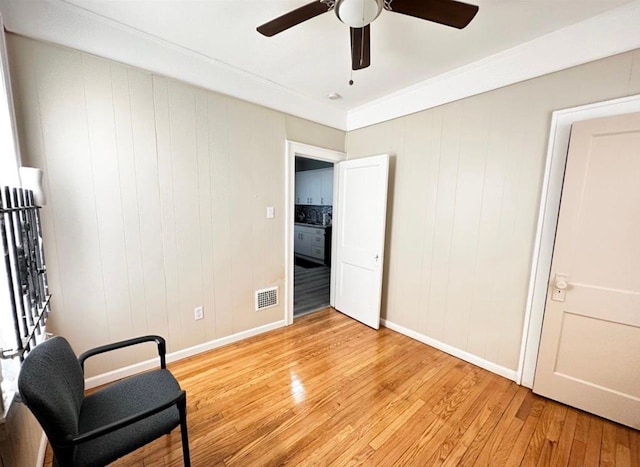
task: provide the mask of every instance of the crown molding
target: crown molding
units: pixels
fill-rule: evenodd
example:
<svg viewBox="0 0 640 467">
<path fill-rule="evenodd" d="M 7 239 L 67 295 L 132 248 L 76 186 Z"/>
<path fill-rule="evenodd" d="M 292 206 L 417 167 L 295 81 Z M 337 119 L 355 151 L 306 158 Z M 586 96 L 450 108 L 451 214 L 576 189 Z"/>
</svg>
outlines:
<svg viewBox="0 0 640 467">
<path fill-rule="evenodd" d="M 437 106 L 571 67 L 634 49 L 640 48 L 640 0 L 630 3 L 499 53 L 386 96 L 348 111 L 347 116 L 347 131 L 358 129 Z"/>
<path fill-rule="evenodd" d="M 25 36 L 69 47 L 193 84 L 201 87 L 342 130 L 350 131 L 441 105 L 450 102 L 640 47 L 640 0 L 633 2 L 425 81 L 347 111 L 342 110 L 196 52 L 153 36 L 60 0 L 25 1 L 21 0 L 0 0 L 0 6 L 7 30 Z"/>
<path fill-rule="evenodd" d="M 112 20 L 60 0 L 25 1 L 21 0 L 0 0 L 0 8 L 8 31 L 28 37 L 68 47 L 183 81 L 201 87 L 342 130 L 346 128 L 346 112 L 235 67 Z"/>
</svg>

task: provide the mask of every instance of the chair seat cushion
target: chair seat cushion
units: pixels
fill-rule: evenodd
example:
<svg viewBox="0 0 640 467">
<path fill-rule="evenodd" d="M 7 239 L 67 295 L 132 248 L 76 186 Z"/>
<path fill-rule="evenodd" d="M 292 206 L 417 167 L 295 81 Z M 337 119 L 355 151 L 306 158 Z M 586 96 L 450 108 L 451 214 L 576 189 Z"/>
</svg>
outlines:
<svg viewBox="0 0 640 467">
<path fill-rule="evenodd" d="M 81 408 L 79 423 L 79 432 L 83 433 L 160 405 L 177 397 L 180 391 L 179 384 L 168 370 L 161 369 L 124 379 L 85 397 Z M 76 460 L 78 466 L 103 466 L 169 432 L 179 425 L 180 420 L 178 408 L 175 405 L 159 413 L 111 433 L 79 445 L 76 451 Z"/>
</svg>

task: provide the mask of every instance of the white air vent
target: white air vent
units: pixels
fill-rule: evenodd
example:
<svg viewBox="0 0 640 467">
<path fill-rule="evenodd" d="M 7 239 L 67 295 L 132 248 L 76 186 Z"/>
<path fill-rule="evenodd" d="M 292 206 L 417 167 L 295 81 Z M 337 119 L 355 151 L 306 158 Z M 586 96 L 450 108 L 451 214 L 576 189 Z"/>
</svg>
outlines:
<svg viewBox="0 0 640 467">
<path fill-rule="evenodd" d="M 255 298 L 255 307 L 256 311 L 262 310 L 268 308 L 278 305 L 278 286 L 275 287 L 267 288 L 256 291 Z"/>
</svg>

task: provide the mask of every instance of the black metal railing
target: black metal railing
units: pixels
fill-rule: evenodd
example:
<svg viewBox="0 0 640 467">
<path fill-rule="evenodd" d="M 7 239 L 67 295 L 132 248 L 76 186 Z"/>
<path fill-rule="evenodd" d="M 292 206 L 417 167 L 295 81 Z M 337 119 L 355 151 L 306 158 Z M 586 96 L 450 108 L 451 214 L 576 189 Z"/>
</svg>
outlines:
<svg viewBox="0 0 640 467">
<path fill-rule="evenodd" d="M 2 187 L 0 195 L 0 242 L 9 290 L 9 298 L 15 334 L 15 347 L 10 349 L 0 349 L 0 358 L 19 358 L 21 361 L 36 343 L 45 331 L 45 325 L 50 309 L 51 296 L 49 292 L 39 211 L 40 207 L 36 205 L 32 191 L 19 188 Z"/>
</svg>

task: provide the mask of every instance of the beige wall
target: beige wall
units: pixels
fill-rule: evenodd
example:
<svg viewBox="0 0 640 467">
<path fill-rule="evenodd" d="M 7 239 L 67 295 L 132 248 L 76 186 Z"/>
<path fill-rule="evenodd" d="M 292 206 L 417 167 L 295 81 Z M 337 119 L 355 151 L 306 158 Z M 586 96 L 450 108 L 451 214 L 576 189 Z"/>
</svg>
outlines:
<svg viewBox="0 0 640 467">
<path fill-rule="evenodd" d="M 22 148 L 27 163 L 45 169 L 48 203 L 42 215 L 53 298 L 52 331 L 67 336 L 78 353 L 97 344 L 153 332 L 167 337 L 172 352 L 283 319 L 283 305 L 259 312 L 254 312 L 254 290 L 276 285 L 284 292 L 284 185 L 285 143 L 286 138 L 344 151 L 343 132 L 70 49 L 9 35 L 8 44 Z M 151 349 L 144 353 L 125 352 L 95 362 L 88 374 L 102 373 L 151 356 Z M 193 307 L 205 305 L 205 320 L 193 320 Z M 265 207 L 275 206 L 276 220 L 265 219 Z"/>
<path fill-rule="evenodd" d="M 42 439 L 43 433 L 38 423 L 35 418 L 23 404 L 19 403 L 13 403 L 5 424 L 0 426 L 0 467 L 32 467 L 37 466 L 40 444 Z"/>
<path fill-rule="evenodd" d="M 350 158 L 387 152 L 393 155 L 391 175 L 383 315 L 389 321 L 511 370 L 517 368 L 533 246 L 551 116 L 554 110 L 640 93 L 640 50 L 630 52 L 507 87 L 349 133 L 347 137 L 347 152 Z"/>
</svg>

